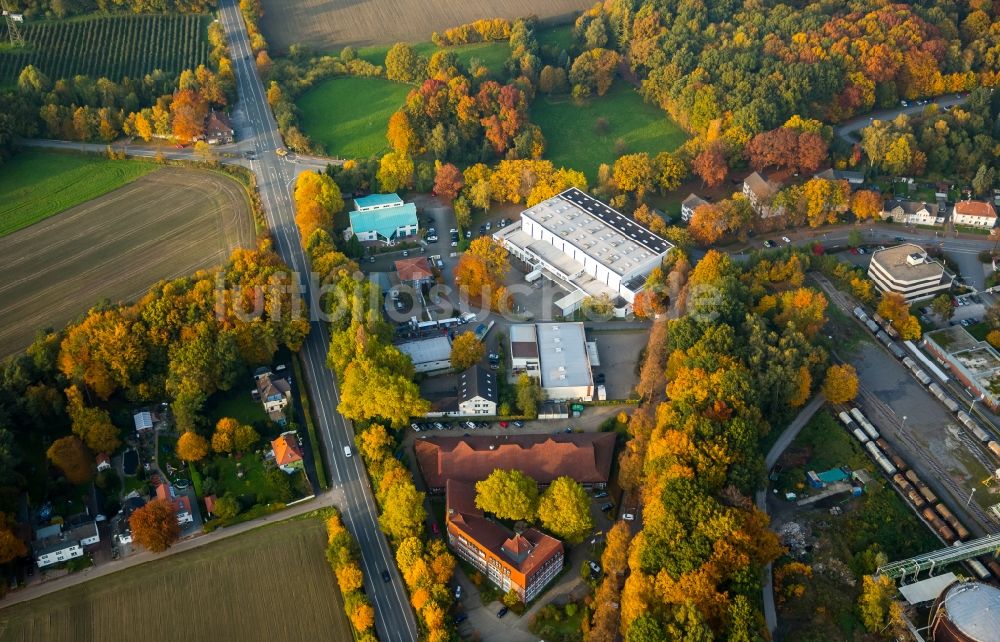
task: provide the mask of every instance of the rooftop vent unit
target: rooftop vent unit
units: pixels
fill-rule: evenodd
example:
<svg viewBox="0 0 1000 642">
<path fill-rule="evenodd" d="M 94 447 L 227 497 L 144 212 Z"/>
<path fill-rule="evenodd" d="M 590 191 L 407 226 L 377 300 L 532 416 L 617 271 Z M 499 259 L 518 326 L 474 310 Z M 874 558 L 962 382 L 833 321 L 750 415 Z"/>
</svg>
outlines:
<svg viewBox="0 0 1000 642">
<path fill-rule="evenodd" d="M 919 265 L 925 263 L 927 259 L 926 255 L 919 253 L 912 253 L 907 256 L 907 263 L 912 266 Z"/>
</svg>

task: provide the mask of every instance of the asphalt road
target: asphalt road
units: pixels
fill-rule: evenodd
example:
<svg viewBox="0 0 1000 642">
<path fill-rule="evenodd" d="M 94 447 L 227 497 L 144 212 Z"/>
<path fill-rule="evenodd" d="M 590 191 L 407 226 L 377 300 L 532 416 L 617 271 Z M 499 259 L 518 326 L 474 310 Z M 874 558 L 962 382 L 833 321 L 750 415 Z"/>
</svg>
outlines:
<svg viewBox="0 0 1000 642">
<path fill-rule="evenodd" d="M 901 112 L 910 115 L 920 114 L 927 105 L 917 105 L 915 102 L 908 107 L 902 107 L 874 112 L 847 121 L 835 128 L 836 135 L 849 143 L 858 142 L 860 130 L 867 126 L 874 120 L 886 121 L 895 119 Z M 929 104 L 937 104 L 941 109 L 963 103 L 967 98 L 962 94 L 954 94 L 929 100 Z"/>
<path fill-rule="evenodd" d="M 418 639 L 418 628 L 390 549 L 378 526 L 375 502 L 360 457 L 345 457 L 344 446 L 353 446 L 353 427 L 337 410 L 339 395 L 337 384 L 326 364 L 329 335 L 323 323 L 312 319 L 312 328 L 301 351 L 306 381 L 312 401 L 332 487 L 343 494 L 343 501 L 339 502 L 345 524 L 360 546 L 368 596 L 375 608 L 377 633 L 382 641 L 410 641 Z M 221 21 L 230 47 L 238 87 L 239 99 L 234 110 L 234 124 L 239 140 L 251 142 L 257 157 L 248 163 L 257 177 L 260 195 L 277 250 L 291 268 L 302 275 L 309 272 L 294 219 L 291 185 L 297 165 L 275 154 L 283 145 L 277 126 L 267 103 L 263 86 L 257 73 L 246 29 L 236 0 L 221 0 L 219 4 Z M 316 310 L 320 306 L 311 287 L 309 293 L 310 308 Z M 383 569 L 390 571 L 391 582 L 384 585 L 380 576 Z"/>
</svg>

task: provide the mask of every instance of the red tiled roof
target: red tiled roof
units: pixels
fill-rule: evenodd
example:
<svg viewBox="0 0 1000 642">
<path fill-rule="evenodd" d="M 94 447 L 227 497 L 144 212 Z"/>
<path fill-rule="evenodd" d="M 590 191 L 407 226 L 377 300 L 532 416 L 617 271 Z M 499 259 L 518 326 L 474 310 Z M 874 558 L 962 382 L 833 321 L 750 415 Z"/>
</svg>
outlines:
<svg viewBox="0 0 1000 642">
<path fill-rule="evenodd" d="M 99 453 L 96 457 L 96 463 L 99 465 L 103 463 L 110 463 L 110 457 L 105 453 Z"/>
<path fill-rule="evenodd" d="M 178 506 L 178 512 L 184 512 L 191 513 L 191 506 L 189 497 L 186 495 L 181 495 L 176 498 L 176 502 Z"/>
<path fill-rule="evenodd" d="M 214 511 L 216 499 L 217 499 L 215 495 L 209 495 L 204 498 L 207 513 L 213 513 Z"/>
<path fill-rule="evenodd" d="M 559 540 L 545 534 L 534 528 L 528 528 L 519 534 L 513 533 L 497 523 L 485 518 L 483 512 L 475 506 L 475 489 L 473 485 L 449 480 L 447 484 L 447 509 L 449 525 L 465 534 L 467 538 L 526 577 L 530 577 L 535 570 L 557 554 L 563 552 L 563 545 Z"/>
<path fill-rule="evenodd" d="M 601 483 L 609 480 L 615 440 L 615 433 L 584 433 L 584 434 L 433 437 L 415 441 L 415 453 L 427 486 L 431 488 L 442 488 L 449 479 L 468 483 L 484 479 L 496 469 L 520 470 L 541 484 L 546 484 L 560 476 L 567 475 L 581 483 Z"/>
<path fill-rule="evenodd" d="M 283 434 L 271 442 L 274 451 L 276 464 L 280 466 L 294 463 L 302 460 L 302 453 L 296 440 Z"/>
<path fill-rule="evenodd" d="M 169 486 L 166 484 L 160 484 L 156 486 L 156 494 L 158 499 L 164 499 L 169 501 L 173 499 Z"/>
<path fill-rule="evenodd" d="M 414 258 L 401 259 L 395 262 L 398 277 L 401 282 L 415 282 L 433 277 L 429 262 L 426 257 L 412 257 Z"/>
<path fill-rule="evenodd" d="M 987 218 L 998 218 L 994 206 L 987 202 L 979 201 L 965 200 L 956 203 L 954 210 L 955 214 L 961 215 L 972 216 Z"/>
</svg>

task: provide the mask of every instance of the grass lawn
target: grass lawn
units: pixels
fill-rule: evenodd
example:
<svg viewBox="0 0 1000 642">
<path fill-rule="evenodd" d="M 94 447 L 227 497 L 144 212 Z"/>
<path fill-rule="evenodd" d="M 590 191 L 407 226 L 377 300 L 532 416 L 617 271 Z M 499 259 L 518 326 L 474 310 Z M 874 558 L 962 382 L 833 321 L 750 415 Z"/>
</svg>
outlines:
<svg viewBox="0 0 1000 642">
<path fill-rule="evenodd" d="M 288 501 L 287 497 L 283 498 L 278 496 L 275 488 L 267 478 L 264 462 L 255 453 L 247 453 L 237 460 L 235 456 L 231 457 L 217 456 L 209 466 L 211 474 L 215 475 L 220 487 L 220 495 L 230 492 L 239 497 L 254 495 L 257 503 L 264 504 L 275 501 Z M 243 478 L 238 477 L 238 469 L 243 470 Z M 289 475 L 289 483 L 293 481 Z"/>
<path fill-rule="evenodd" d="M 28 150 L 18 154 L 3 164 L 0 174 L 0 236 L 25 228 L 41 220 L 118 188 L 156 169 L 157 165 L 152 162 L 134 160 L 114 161 L 99 157 Z"/>
<path fill-rule="evenodd" d="M 557 165 L 584 171 L 591 184 L 596 180 L 598 168 L 601 163 L 612 164 L 617 157 L 616 142 L 620 139 L 624 144 L 624 153 L 647 152 L 651 154 L 676 149 L 686 138 L 684 132 L 657 107 L 644 103 L 640 95 L 624 82 L 618 81 L 605 96 L 592 98 L 580 104 L 567 97 L 537 97 L 531 107 L 531 120 L 541 127 L 546 141 L 546 157 Z M 598 118 L 606 119 L 608 126 L 606 133 L 600 133 L 597 128 Z"/>
<path fill-rule="evenodd" d="M 248 425 L 254 425 L 260 422 L 267 422 L 268 418 L 261 404 L 252 399 L 249 389 L 253 382 L 252 376 L 241 377 L 231 390 L 214 393 L 206 405 L 206 412 L 213 427 L 222 417 L 230 417 Z"/>
<path fill-rule="evenodd" d="M 574 44 L 573 37 L 573 25 L 568 24 L 537 30 L 536 36 L 540 49 L 550 48 L 556 57 L 563 50 L 569 51 Z"/>
<path fill-rule="evenodd" d="M 411 86 L 378 78 L 340 77 L 321 82 L 300 97 L 297 104 L 301 112 L 301 124 L 304 132 L 314 141 L 323 145 L 328 153 L 342 158 L 366 158 L 389 148 L 385 136 L 389 117 L 402 105 Z"/>
<path fill-rule="evenodd" d="M 133 638 L 140 629 L 143 642 L 171 642 L 179 639 L 296 641 L 305 640 L 353 640 L 353 635 L 343 610 L 343 600 L 324 554 L 327 533 L 320 519 L 300 519 L 257 528 L 244 534 L 104 576 L 0 611 L 0 642 L 17 642 L 33 640 L 91 642 Z"/>
</svg>

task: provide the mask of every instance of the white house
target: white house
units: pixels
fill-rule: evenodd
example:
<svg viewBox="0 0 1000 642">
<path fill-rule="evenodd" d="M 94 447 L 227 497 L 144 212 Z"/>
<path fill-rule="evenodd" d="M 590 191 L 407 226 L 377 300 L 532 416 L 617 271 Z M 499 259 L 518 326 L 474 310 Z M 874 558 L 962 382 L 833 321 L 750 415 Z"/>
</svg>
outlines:
<svg viewBox="0 0 1000 642">
<path fill-rule="evenodd" d="M 700 206 L 708 203 L 708 201 L 693 193 L 692 193 L 681 202 L 681 217 L 684 223 L 689 223 L 695 210 Z"/>
<path fill-rule="evenodd" d="M 955 225 L 962 225 L 992 229 L 997 223 L 997 214 L 993 205 L 987 202 L 981 201 L 964 200 L 957 203 L 954 208 L 952 220 Z"/>
<path fill-rule="evenodd" d="M 43 527 L 36 532 L 35 542 L 32 547 L 38 567 L 43 567 L 64 562 L 84 555 L 84 547 L 101 542 L 97 522 L 91 519 L 86 519 L 76 526 L 64 531 L 62 525 L 56 524 Z"/>
<path fill-rule="evenodd" d="M 284 410 L 287 406 L 291 397 L 291 390 L 288 381 L 281 377 L 276 377 L 269 369 L 262 367 L 255 372 L 256 393 L 270 419 L 283 426 L 285 422 Z"/>
<path fill-rule="evenodd" d="M 891 220 L 897 223 L 912 225 L 940 226 L 944 224 L 945 218 L 936 203 L 927 203 L 897 199 L 893 199 L 885 202 L 881 216 L 882 220 Z"/>
<path fill-rule="evenodd" d="M 770 180 L 764 175 L 758 172 L 754 172 L 744 179 L 742 191 L 749 201 L 754 211 L 763 218 L 778 215 L 784 212 L 782 208 L 772 208 L 771 203 L 774 197 L 781 188 L 781 184 Z"/>
<path fill-rule="evenodd" d="M 494 416 L 497 412 L 498 394 L 498 388 L 495 374 L 489 370 L 478 365 L 474 365 L 460 374 L 458 386 L 459 391 L 457 415 L 463 416 L 480 415 Z"/>
</svg>

